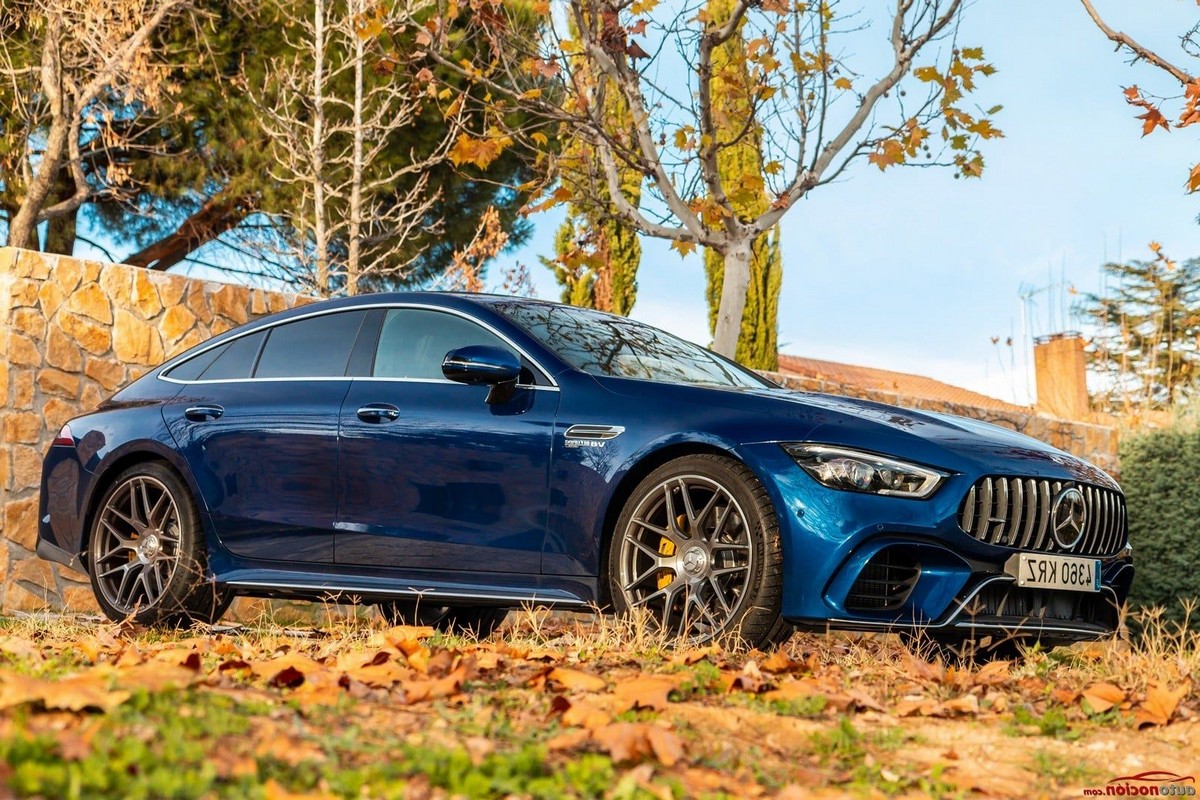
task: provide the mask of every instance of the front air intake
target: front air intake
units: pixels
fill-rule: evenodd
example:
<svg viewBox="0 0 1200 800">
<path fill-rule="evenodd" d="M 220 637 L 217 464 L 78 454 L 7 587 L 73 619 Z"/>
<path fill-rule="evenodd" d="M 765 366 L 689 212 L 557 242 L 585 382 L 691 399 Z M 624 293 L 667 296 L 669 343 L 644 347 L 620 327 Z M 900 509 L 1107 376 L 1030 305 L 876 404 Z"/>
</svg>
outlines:
<svg viewBox="0 0 1200 800">
<path fill-rule="evenodd" d="M 857 577 L 846 598 L 846 609 L 856 611 L 893 611 L 901 608 L 911 593 L 920 574 L 920 563 L 908 549 L 901 547 L 888 547 L 872 556 Z"/>
</svg>

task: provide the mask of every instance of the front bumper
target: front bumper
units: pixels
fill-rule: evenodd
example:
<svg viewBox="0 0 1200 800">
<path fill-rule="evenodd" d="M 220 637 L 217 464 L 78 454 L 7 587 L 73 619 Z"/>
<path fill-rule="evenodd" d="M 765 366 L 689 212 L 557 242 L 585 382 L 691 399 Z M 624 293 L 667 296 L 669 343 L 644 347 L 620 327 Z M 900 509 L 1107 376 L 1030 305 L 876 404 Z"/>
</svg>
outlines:
<svg viewBox="0 0 1200 800">
<path fill-rule="evenodd" d="M 919 630 L 962 638 L 990 633 L 1063 641 L 1100 638 L 1115 631 L 1134 574 L 1129 547 L 1101 559 L 1101 590 L 1097 593 L 1021 588 L 1005 571 L 1005 563 L 1017 549 L 978 541 L 958 527 L 958 510 L 967 492 L 979 475 L 954 475 L 927 501 L 834 491 L 818 484 L 777 447 L 764 447 L 755 454 L 780 519 L 784 553 L 783 616 L 799 627 L 822 630 L 832 628 L 883 631 Z"/>
</svg>

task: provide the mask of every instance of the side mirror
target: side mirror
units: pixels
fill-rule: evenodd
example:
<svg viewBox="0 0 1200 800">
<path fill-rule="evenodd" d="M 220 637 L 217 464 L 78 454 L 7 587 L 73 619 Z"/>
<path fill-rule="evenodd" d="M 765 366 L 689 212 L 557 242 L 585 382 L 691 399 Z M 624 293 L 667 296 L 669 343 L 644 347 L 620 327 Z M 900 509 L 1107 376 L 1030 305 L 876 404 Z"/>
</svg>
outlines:
<svg viewBox="0 0 1200 800">
<path fill-rule="evenodd" d="M 521 360 L 512 352 L 503 348 L 486 345 L 472 345 L 450 351 L 445 357 L 442 364 L 443 375 L 449 380 L 470 385 L 488 385 L 492 387 L 485 401 L 491 404 L 503 403 L 512 397 L 521 372 Z"/>
</svg>

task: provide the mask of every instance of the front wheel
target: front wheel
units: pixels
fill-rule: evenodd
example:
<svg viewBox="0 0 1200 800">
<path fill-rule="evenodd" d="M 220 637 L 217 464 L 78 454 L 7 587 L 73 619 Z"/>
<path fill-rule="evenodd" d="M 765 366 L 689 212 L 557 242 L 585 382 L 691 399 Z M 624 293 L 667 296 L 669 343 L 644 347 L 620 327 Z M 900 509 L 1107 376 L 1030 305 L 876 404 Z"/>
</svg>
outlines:
<svg viewBox="0 0 1200 800">
<path fill-rule="evenodd" d="M 509 610 L 503 608 L 446 606 L 407 600 L 380 603 L 379 610 L 389 624 L 430 626 L 444 633 L 468 634 L 483 639 L 495 631 L 503 622 Z"/>
<path fill-rule="evenodd" d="M 641 609 L 672 639 L 694 645 L 729 636 L 741 645 L 764 648 L 784 641 L 793 629 L 781 618 L 782 558 L 779 523 L 763 485 L 747 467 L 734 459 L 712 455 L 694 455 L 676 459 L 655 470 L 636 487 L 619 516 L 608 555 L 609 590 L 618 614 Z"/>
<path fill-rule="evenodd" d="M 93 518 L 88 557 L 92 590 L 104 614 L 114 621 L 131 620 L 142 625 L 169 626 L 217 622 L 233 600 L 233 593 L 208 579 L 206 546 L 196 505 L 186 485 L 170 467 L 161 462 L 146 462 L 129 467 L 119 474 L 102 497 Z"/>
</svg>

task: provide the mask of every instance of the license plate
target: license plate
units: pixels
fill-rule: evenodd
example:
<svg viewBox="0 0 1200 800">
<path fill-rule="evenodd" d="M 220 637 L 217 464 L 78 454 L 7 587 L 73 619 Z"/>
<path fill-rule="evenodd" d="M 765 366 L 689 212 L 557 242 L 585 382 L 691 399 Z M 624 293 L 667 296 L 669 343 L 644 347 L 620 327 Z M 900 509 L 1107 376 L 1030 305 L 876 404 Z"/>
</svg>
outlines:
<svg viewBox="0 0 1200 800">
<path fill-rule="evenodd" d="M 1101 587 L 1101 562 L 1097 559 L 1023 553 L 1018 553 L 1009 559 L 1005 567 L 1006 573 L 1015 577 L 1019 586 L 1081 592 L 1099 592 Z"/>
</svg>

